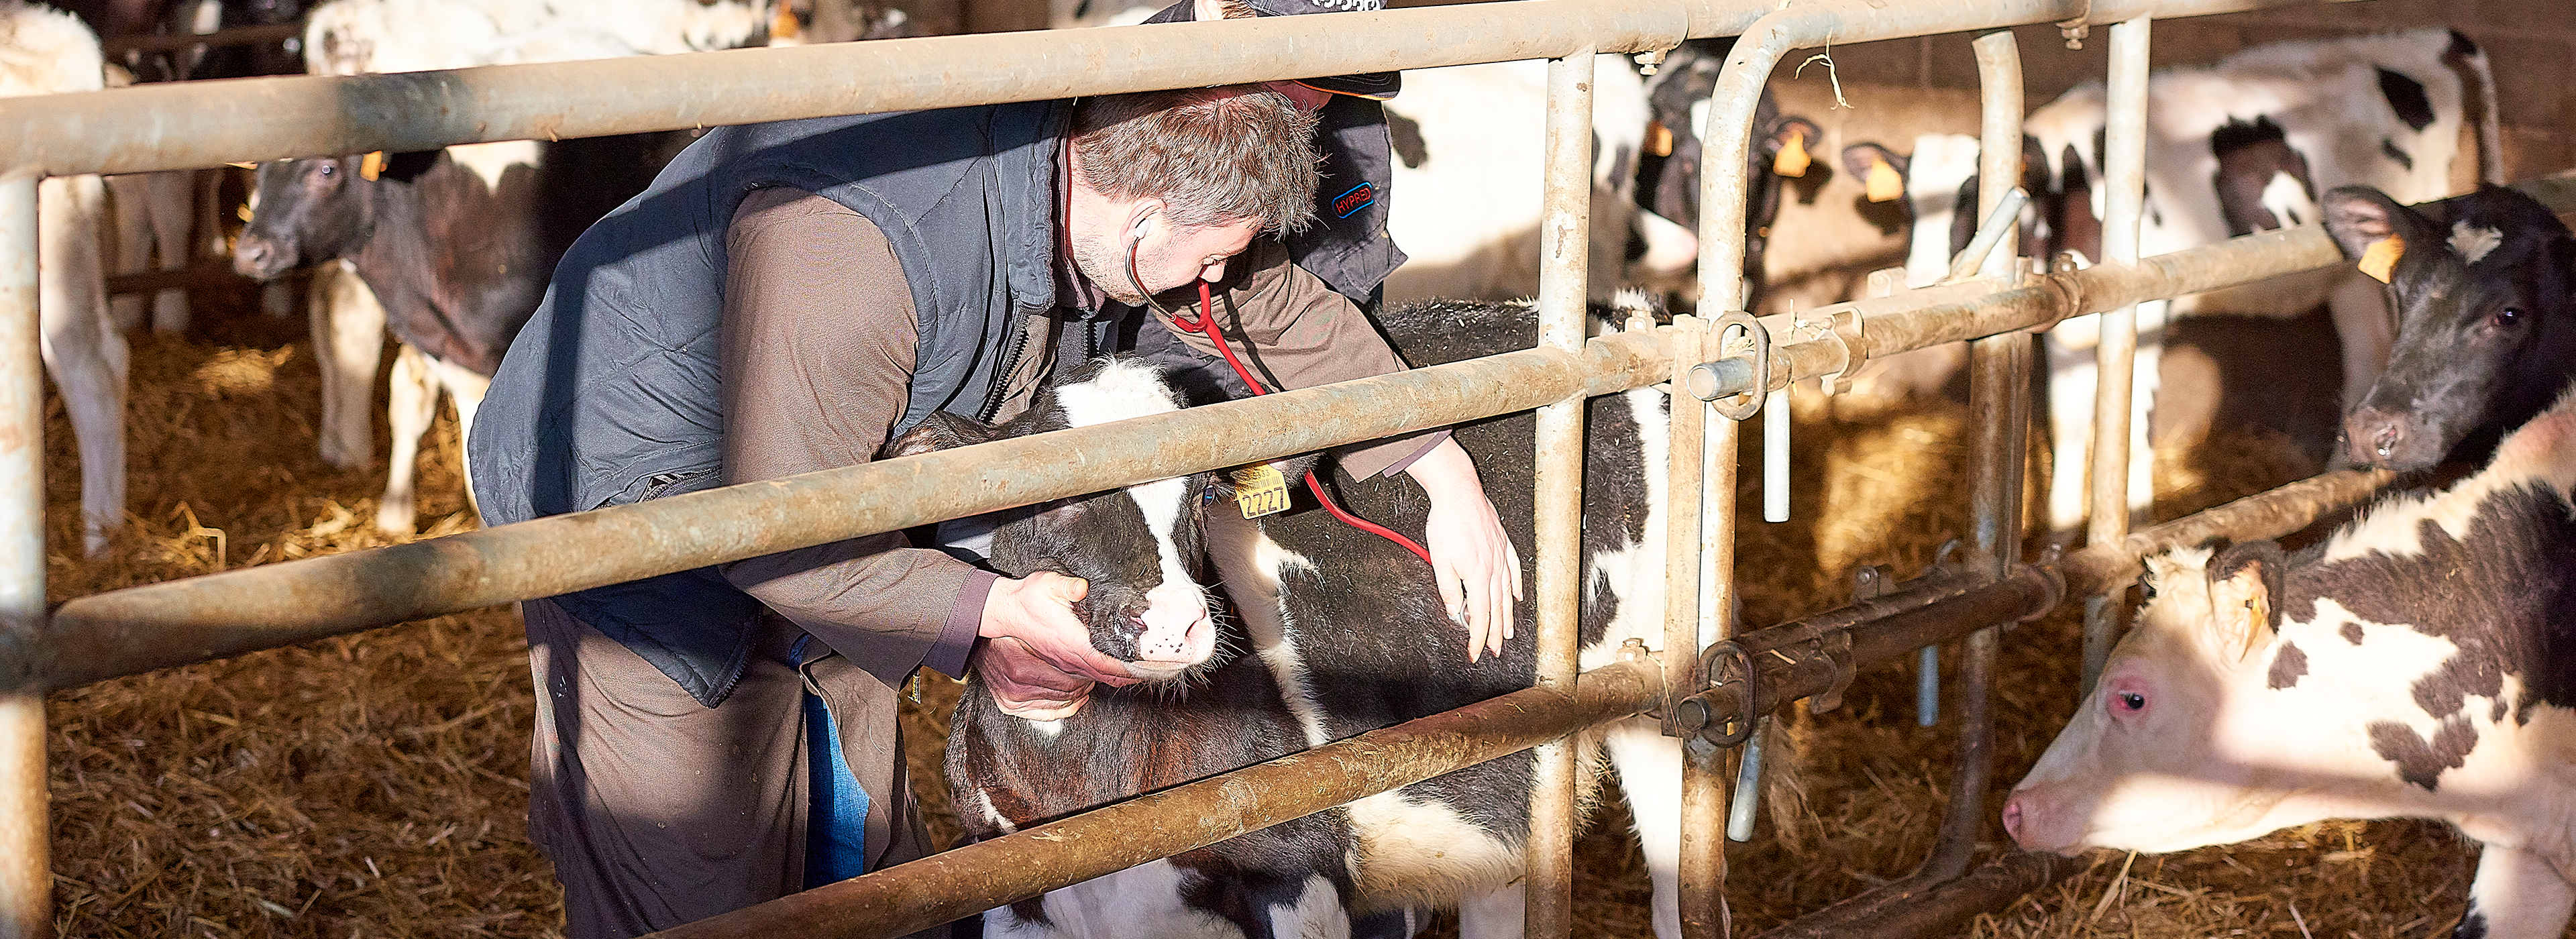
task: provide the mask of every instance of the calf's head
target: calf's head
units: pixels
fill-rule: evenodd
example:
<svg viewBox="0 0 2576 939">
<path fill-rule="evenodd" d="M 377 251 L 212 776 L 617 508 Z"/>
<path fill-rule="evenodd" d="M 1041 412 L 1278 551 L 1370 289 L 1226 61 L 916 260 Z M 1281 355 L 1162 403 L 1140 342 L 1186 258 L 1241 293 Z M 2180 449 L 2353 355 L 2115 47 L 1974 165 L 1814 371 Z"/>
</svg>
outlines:
<svg viewBox="0 0 2576 939">
<path fill-rule="evenodd" d="M 292 269 L 358 253 L 373 234 L 375 218 L 373 190 L 387 178 L 406 181 L 424 171 L 438 156 L 437 150 L 421 153 L 361 155 L 280 160 L 261 164 L 257 169 L 251 212 L 234 248 L 234 268 L 245 276 L 262 280 L 272 279 Z"/>
<path fill-rule="evenodd" d="M 1180 681 L 1221 663 L 1217 624 L 1210 607 L 1213 576 L 1207 561 L 1206 522 L 1211 511 L 1235 512 L 1233 476 L 1223 473 L 1200 473 L 1040 503 L 1009 512 L 993 533 L 990 563 L 1013 577 L 1049 570 L 1088 581 L 1088 593 L 1073 606 L 1089 627 L 1094 648 L 1121 661 L 1140 679 Z M 1109 360 L 1044 391 L 1025 414 L 995 426 L 942 413 L 894 440 L 887 455 L 900 456 L 1177 411 L 1181 405 L 1158 370 L 1138 362 Z"/>
<path fill-rule="evenodd" d="M 2397 334 L 2387 367 L 2344 422 L 2345 447 L 2353 462 L 2399 470 L 2421 469 L 2440 461 L 2474 435 L 2511 430 L 2544 410 L 2576 371 L 2576 240 L 2548 208 L 2512 189 L 2492 188 L 2419 208 L 2405 207 L 2368 187 L 2341 187 L 2326 193 L 2326 225 L 2346 256 L 2362 260 L 2364 271 L 2387 281 Z"/>
<path fill-rule="evenodd" d="M 2114 650 L 2094 691 L 2007 801 L 2003 821 L 2012 838 L 2028 849 L 2070 853 L 2097 846 L 2160 852 L 2245 839 L 2279 826 L 2270 819 L 2265 706 L 2251 697 L 2275 682 L 2278 611 L 2274 604 L 2285 562 L 2277 545 L 2254 541 L 2217 554 L 2190 548 L 2147 560 L 2150 598 L 2139 612 L 2136 625 Z"/>
</svg>

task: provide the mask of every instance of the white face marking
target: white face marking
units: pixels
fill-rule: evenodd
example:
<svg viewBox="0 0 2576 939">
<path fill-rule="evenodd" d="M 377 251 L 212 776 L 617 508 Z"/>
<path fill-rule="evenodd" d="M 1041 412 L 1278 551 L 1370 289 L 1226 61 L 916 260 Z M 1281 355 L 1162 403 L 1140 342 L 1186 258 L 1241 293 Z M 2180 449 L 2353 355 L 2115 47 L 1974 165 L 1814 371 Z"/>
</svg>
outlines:
<svg viewBox="0 0 2576 939">
<path fill-rule="evenodd" d="M 2465 222 L 2455 222 L 2449 242 L 2452 250 L 2459 254 L 2467 264 L 2476 264 L 2501 244 L 2502 236 L 2497 229 L 2485 227 L 2474 227 Z"/>
<path fill-rule="evenodd" d="M 1976 137 L 1953 134 L 1927 134 L 1916 137 L 1907 165 L 1907 195 L 1915 216 L 1906 267 L 1908 287 L 1929 286 L 1947 275 L 1952 254 L 1950 242 L 1960 188 L 1978 172 L 1980 143 Z"/>
<path fill-rule="evenodd" d="M 523 140 L 454 145 L 447 148 L 448 156 L 459 165 L 475 173 L 492 190 L 497 191 L 511 166 L 524 165 L 533 169 L 541 164 L 542 152 L 537 141 Z"/>
<path fill-rule="evenodd" d="M 2302 184 L 2288 173 L 2276 172 L 2266 184 L 2259 196 L 2260 204 L 2284 227 L 2294 227 L 2322 217 Z"/>
<path fill-rule="evenodd" d="M 1166 670 L 1170 675 L 1204 660 L 1212 648 L 1212 638 L 1202 626 L 1207 616 L 1204 589 L 1189 576 L 1177 543 L 1176 531 L 1191 495 L 1186 477 L 1132 484 L 1125 491 L 1138 507 L 1155 539 L 1161 577 L 1159 584 L 1148 586 L 1147 635 L 1140 640 L 1140 651 L 1146 659 L 1169 660 Z M 1089 381 L 1056 388 L 1056 398 L 1071 427 L 1086 427 L 1137 417 L 1174 412 L 1180 409 L 1156 368 L 1136 363 L 1114 362 L 1102 367 Z M 1150 666 L 1138 672 L 1141 677 L 1159 677 Z"/>
</svg>

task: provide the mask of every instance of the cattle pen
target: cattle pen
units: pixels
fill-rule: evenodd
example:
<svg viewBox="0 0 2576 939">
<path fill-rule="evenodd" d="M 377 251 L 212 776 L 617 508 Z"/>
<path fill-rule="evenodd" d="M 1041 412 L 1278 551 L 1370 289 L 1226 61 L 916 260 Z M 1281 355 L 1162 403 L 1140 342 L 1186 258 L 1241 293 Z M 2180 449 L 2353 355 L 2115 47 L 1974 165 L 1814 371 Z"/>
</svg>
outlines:
<svg viewBox="0 0 2576 939">
<path fill-rule="evenodd" d="M 1685 934 L 1721 935 L 1726 761 L 1767 712 L 1792 699 L 1837 693 L 1858 665 L 1965 636 L 1950 814 L 1922 871 L 1781 928 L 1779 935 L 1907 935 L 1947 928 L 2065 876 L 2077 862 L 2019 852 L 1970 868 L 1988 778 L 1986 685 L 2000 625 L 2087 597 L 2087 666 L 2108 652 L 2112 591 L 2145 553 L 2209 538 L 2279 536 L 2371 493 L 2383 475 L 2341 471 L 2151 529 L 2125 531 L 2130 305 L 2337 263 L 2341 255 L 2314 225 L 2141 260 L 2110 238 L 2106 263 L 2081 270 L 2031 270 L 1995 238 L 1974 277 L 1788 317 L 1743 314 L 1745 147 L 1760 84 L 1793 48 L 1972 31 L 1985 94 L 1982 218 L 2006 199 L 2023 111 L 2013 24 L 2110 28 L 2109 233 L 2135 232 L 2142 188 L 2143 114 L 2151 20 L 2285 5 L 2267 0 L 1792 0 L 1562 0 L 1521 4 L 1510 17 L 1469 6 L 1169 26 L 1150 37 L 1126 29 L 1007 34 L 355 77 L 297 77 L 135 88 L 0 101 L 0 268 L 0 680 L 0 937 L 51 936 L 46 695 L 102 680 L 1431 427 L 1537 407 L 1542 517 L 1538 528 L 1541 683 L 1533 689 L 680 928 L 668 936 L 898 935 L 1532 746 L 1543 747 L 1529 853 L 1530 934 L 1569 936 L 1575 753 L 1559 741 L 1580 727 L 1651 711 L 1687 740 L 1683 886 Z M 46 176 L 188 168 L 237 161 L 617 133 L 1530 58 L 1550 59 L 1540 348 L 1025 440 L 1002 442 L 373 549 L 102 593 L 47 609 L 42 480 L 44 407 L 37 310 L 37 183 Z M 1910 349 L 1972 339 L 1972 543 L 1940 573 L 1834 610 L 1695 648 L 1732 594 L 1738 424 L 1785 410 L 1786 386 Z M 1690 38 L 1738 36 L 1706 128 L 1699 310 L 1670 326 L 1584 339 L 1589 87 L 1593 53 L 1654 54 Z M 1708 407 L 1675 407 L 1666 645 L 1578 677 L 1574 667 L 1582 400 L 1659 383 Z M 2030 331 L 2095 312 L 2105 316 L 2087 549 L 2058 558 L 2019 558 Z M 2534 191 L 2561 210 L 2576 203 L 2576 186 Z"/>
</svg>

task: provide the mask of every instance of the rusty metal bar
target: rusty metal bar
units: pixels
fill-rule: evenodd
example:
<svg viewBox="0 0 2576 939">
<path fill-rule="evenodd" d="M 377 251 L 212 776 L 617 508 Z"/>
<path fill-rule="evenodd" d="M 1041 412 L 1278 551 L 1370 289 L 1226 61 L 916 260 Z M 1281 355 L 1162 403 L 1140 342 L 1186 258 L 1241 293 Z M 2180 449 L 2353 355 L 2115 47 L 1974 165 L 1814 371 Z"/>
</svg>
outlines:
<svg viewBox="0 0 2576 939">
<path fill-rule="evenodd" d="M 1972 539 L 1979 563 L 1998 579 L 2018 566 L 2026 440 L 2030 338 L 2018 333 L 2004 333 L 1971 342 L 1971 405 L 1974 421 L 1970 471 Z M 1956 680 L 1959 739 L 1947 804 L 1932 853 L 1911 879 L 1920 885 L 1950 881 L 1967 871 L 1985 818 L 1985 798 L 1992 776 L 1993 724 L 1990 687 L 2000 639 L 1990 627 L 1971 634 L 1965 642 Z M 2022 78 L 2017 47 L 2011 30 L 1992 30 L 1972 42 L 1981 80 L 1981 182 L 1977 217 L 1984 218 L 2003 203 L 2018 181 L 2022 131 Z M 1984 259 L 1983 270 L 1999 284 L 2018 266 L 2013 238 L 2006 234 Z"/>
<path fill-rule="evenodd" d="M 1548 62 L 1545 113 L 1545 165 L 1538 307 L 1540 348 L 1572 351 L 1582 347 L 1586 330 L 1594 55 L 1588 46 Z M 1579 669 L 1585 398 L 1573 397 L 1538 408 L 1535 418 L 1535 516 L 1536 688 L 1571 689 Z M 1573 928 L 1573 832 L 1578 799 L 1578 754 L 1573 740 L 1557 740 L 1538 747 L 1530 803 L 1530 831 L 1525 847 L 1525 934 L 1538 939 L 1563 939 Z"/>
<path fill-rule="evenodd" d="M 2107 125 L 2103 161 L 2107 187 L 2103 247 L 2106 264 L 2129 265 L 2137 261 L 2143 205 L 2151 21 L 2143 16 L 2112 27 L 2109 54 Z M 2151 487 L 2151 480 L 2131 480 L 2134 370 L 2138 338 L 2134 303 L 2101 313 L 2096 354 L 2096 388 L 2089 473 L 2087 544 L 2108 544 L 2122 539 L 2129 526 L 2129 492 L 2133 484 Z M 2117 633 L 2122 611 L 2108 596 L 2087 598 L 2079 699 L 2093 687 Z"/>
<path fill-rule="evenodd" d="M 2071 596 L 2090 596 L 2130 583 L 2143 571 L 2139 558 L 2171 549 L 2196 546 L 2216 537 L 2242 540 L 2277 538 L 2299 531 L 2328 514 L 2370 498 L 2396 475 L 2386 470 L 2338 470 L 2296 482 L 2127 535 L 2117 542 L 2094 546 L 2066 555 L 2059 564 Z"/>
<path fill-rule="evenodd" d="M 1671 48 L 1687 37 L 1732 35 L 1768 6 L 1755 0 L 1600 0 L 1578 4 L 1524 3 L 1509 9 L 1443 7 L 1346 14 L 1327 21 L 1282 17 L 1171 24 L 1148 30 L 1064 30 L 920 38 L 350 77 L 286 77 L 175 83 L 0 101 L 0 124 L 15 132 L 0 142 L 0 166 L 33 166 L 50 173 L 131 172 L 371 150 L 424 150 L 465 142 L 593 136 L 823 116 L 1035 100 L 1308 76 L 1562 56 L 1582 47 L 1623 53 Z"/>
<path fill-rule="evenodd" d="M 1622 661 L 1584 674 L 1571 690 L 1532 688 L 1117 804 L 1088 813 L 654 934 L 665 939 L 755 936 L 772 939 L 832 936 L 897 936 L 1278 823 L 1505 755 L 1652 707 L 1662 694 L 1662 674 L 1640 648 Z"/>
<path fill-rule="evenodd" d="M 1675 317 L 1675 354 L 1669 382 L 1669 435 L 1667 503 L 1664 665 L 1669 688 L 1662 711 L 1665 734 L 1682 736 L 1686 750 L 1698 739 L 1674 725 L 1675 707 L 1681 699 L 1703 689 L 1697 663 L 1701 646 L 1701 540 L 1706 432 L 1711 416 L 1709 405 L 1677 390 L 1687 387 L 1690 366 L 1718 354 L 1707 322 L 1688 314 Z M 1703 760 L 1686 758 L 1681 764 L 1681 826 L 1669 836 L 1678 840 L 1677 920 L 1673 925 L 1685 939 L 1704 939 L 1718 934 L 1723 920 L 1724 844 L 1711 825 L 1692 821 L 1714 818 L 1724 796 L 1721 780 Z M 1660 835 L 1640 829 L 1641 839 Z"/>
<path fill-rule="evenodd" d="M 1934 885 L 1909 885 L 1871 892 L 1759 934 L 1758 939 L 1895 939 L 1954 934 L 1964 931 L 1978 914 L 2001 910 L 2026 896 L 2088 869 L 2086 860 L 2045 853 L 2015 851 L 1992 860 L 1961 877 Z"/>
<path fill-rule="evenodd" d="M 40 641 L 45 614 L 42 471 L 44 414 L 39 332 L 40 178 L 31 172 L 0 174 L 0 939 L 47 939 L 52 933 L 47 773 L 45 685 L 27 667 L 26 650 Z"/>
</svg>

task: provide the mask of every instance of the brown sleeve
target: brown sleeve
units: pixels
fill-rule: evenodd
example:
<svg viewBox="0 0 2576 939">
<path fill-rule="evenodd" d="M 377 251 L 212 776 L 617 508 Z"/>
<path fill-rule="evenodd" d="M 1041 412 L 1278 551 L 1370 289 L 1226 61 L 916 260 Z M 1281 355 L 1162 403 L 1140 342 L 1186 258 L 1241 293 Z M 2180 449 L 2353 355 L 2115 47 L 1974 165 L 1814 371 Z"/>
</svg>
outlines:
<svg viewBox="0 0 2576 939">
<path fill-rule="evenodd" d="M 884 442 L 908 401 L 918 328 L 905 274 L 881 231 L 864 217 L 828 199 L 791 189 L 768 189 L 749 195 L 737 211 L 727 233 L 728 269 L 719 347 L 724 421 L 724 479 L 730 485 L 866 463 Z M 730 581 L 880 678 L 896 680 L 920 664 L 959 674 L 994 577 L 937 551 L 913 549 L 898 531 L 734 562 L 722 570 Z"/>
<path fill-rule="evenodd" d="M 1218 318 L 1248 366 L 1273 388 L 1298 389 L 1403 371 L 1406 367 L 1355 305 L 1311 273 L 1291 263 L 1287 249 L 1275 238 L 1263 237 L 1229 265 Z M 1443 429 L 1352 445 L 1333 452 L 1346 471 L 1360 477 L 1398 472 L 1448 436 Z M 1220 354 L 1201 333 L 1175 331 L 1180 341 L 1209 357 Z"/>
</svg>

